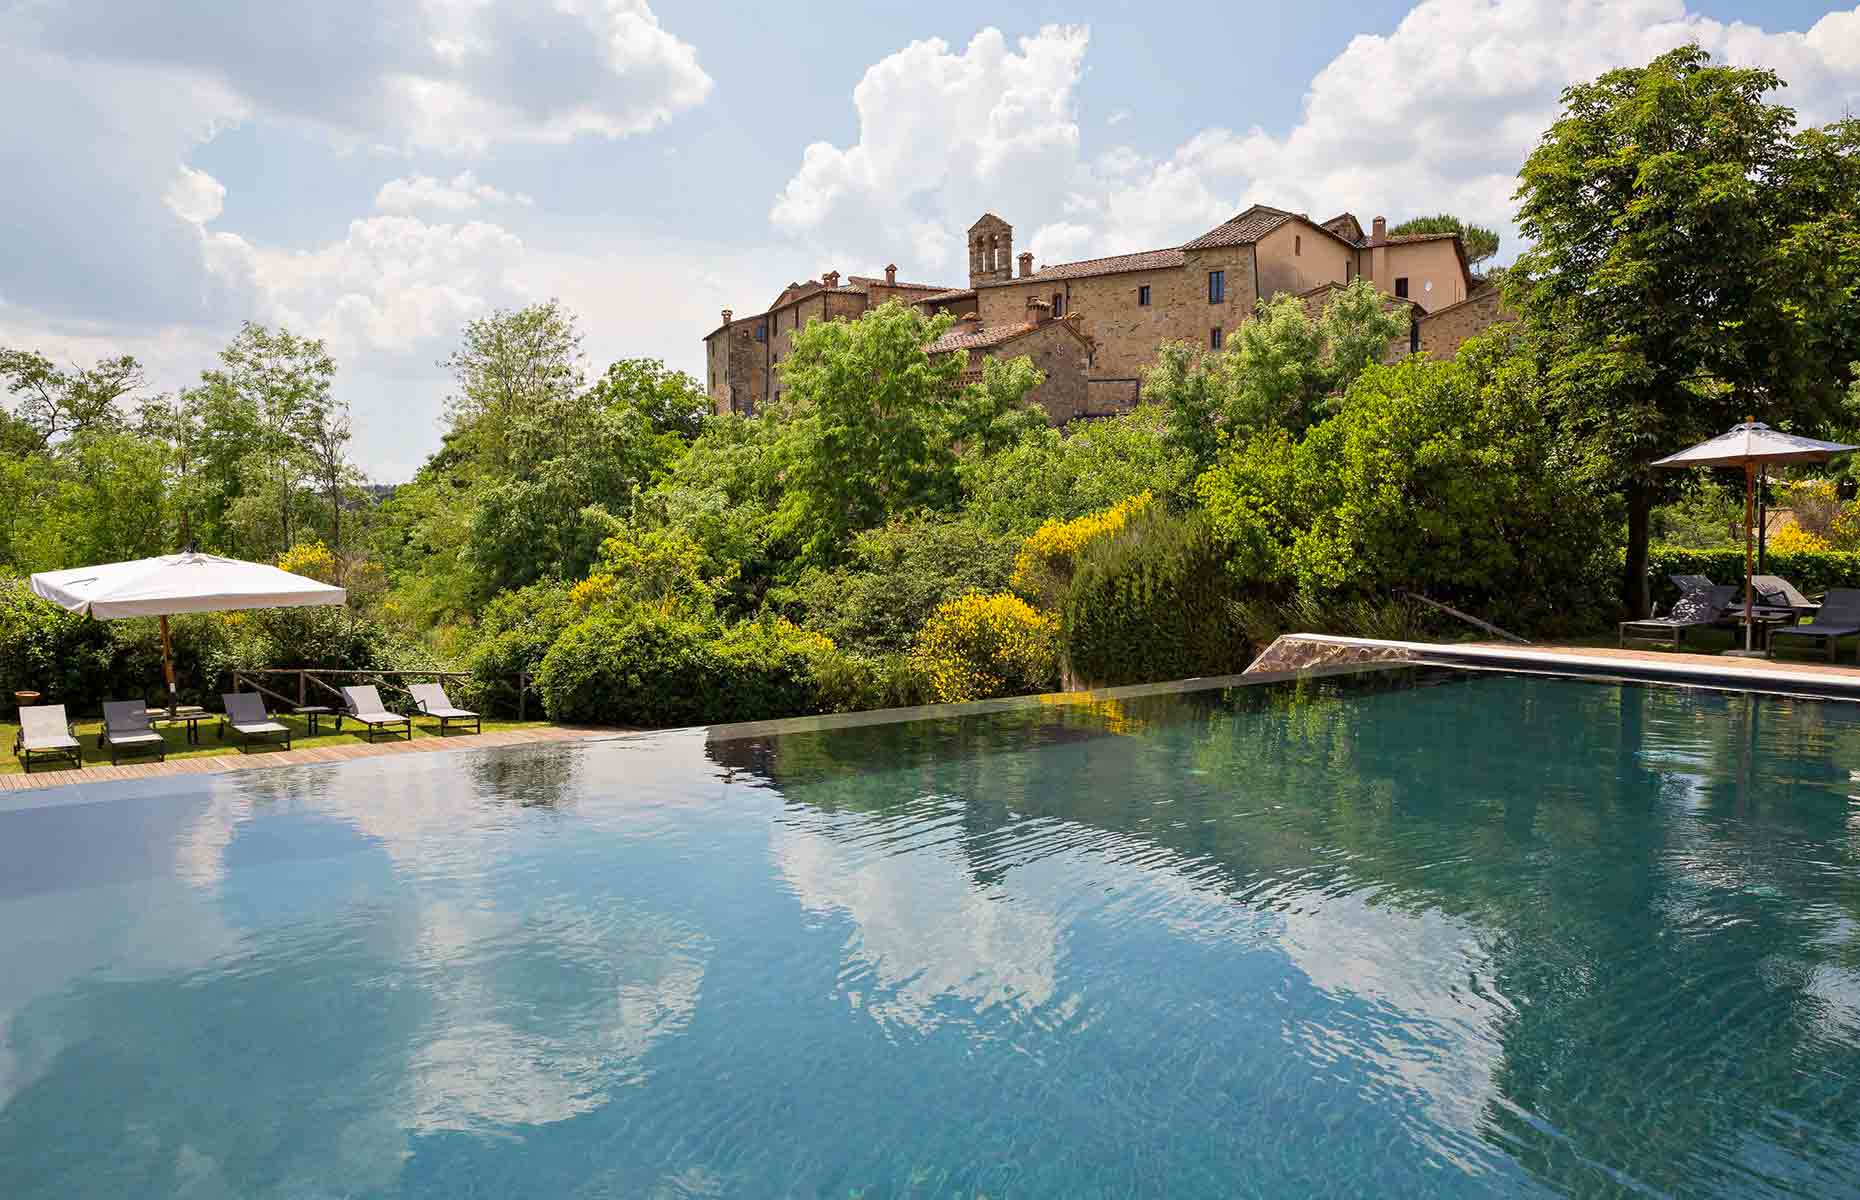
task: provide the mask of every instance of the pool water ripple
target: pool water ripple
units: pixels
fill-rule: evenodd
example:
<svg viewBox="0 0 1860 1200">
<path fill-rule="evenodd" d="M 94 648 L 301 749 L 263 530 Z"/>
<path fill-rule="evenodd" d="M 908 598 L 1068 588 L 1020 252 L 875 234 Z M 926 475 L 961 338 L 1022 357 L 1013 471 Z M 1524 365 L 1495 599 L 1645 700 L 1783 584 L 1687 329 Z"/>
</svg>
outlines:
<svg viewBox="0 0 1860 1200">
<path fill-rule="evenodd" d="M 1322 1195 L 1855 1196 L 1860 1160 L 1860 711 L 1840 704 L 1538 678 L 1393 672 L 1344 681 L 1016 708 L 988 715 L 733 738 L 686 732 L 577 747 L 398 759 L 101 789 L 82 802 L 0 810 L 0 1134 L 0 1197 L 247 1196 L 1041 1197 Z"/>
</svg>

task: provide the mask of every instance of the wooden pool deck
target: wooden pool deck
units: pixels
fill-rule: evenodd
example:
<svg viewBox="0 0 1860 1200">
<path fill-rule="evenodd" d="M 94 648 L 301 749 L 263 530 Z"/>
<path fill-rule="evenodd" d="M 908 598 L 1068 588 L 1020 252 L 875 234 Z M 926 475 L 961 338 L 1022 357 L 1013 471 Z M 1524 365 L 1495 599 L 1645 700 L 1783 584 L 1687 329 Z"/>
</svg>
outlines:
<svg viewBox="0 0 1860 1200">
<path fill-rule="evenodd" d="M 0 774 L 0 793 L 46 789 L 80 784 L 234 772 L 296 765 L 341 762 L 357 759 L 412 754 L 451 753 L 527 745 L 583 741 L 614 736 L 628 731 L 610 728 L 555 726 L 467 734 L 370 743 L 358 740 L 352 744 L 324 745 L 300 749 L 205 755 L 165 761 L 65 768 L 50 765 L 31 774 Z"/>
<path fill-rule="evenodd" d="M 1408 662 L 1488 669 L 1635 679 L 1680 685 L 1819 696 L 1833 699 L 1860 700 L 1860 667 L 1806 659 L 1768 659 L 1607 646 L 1568 646 L 1490 642 L 1424 643 L 1315 634 L 1287 634 L 1274 643 L 1253 669 L 1296 670 L 1328 665 Z"/>
</svg>

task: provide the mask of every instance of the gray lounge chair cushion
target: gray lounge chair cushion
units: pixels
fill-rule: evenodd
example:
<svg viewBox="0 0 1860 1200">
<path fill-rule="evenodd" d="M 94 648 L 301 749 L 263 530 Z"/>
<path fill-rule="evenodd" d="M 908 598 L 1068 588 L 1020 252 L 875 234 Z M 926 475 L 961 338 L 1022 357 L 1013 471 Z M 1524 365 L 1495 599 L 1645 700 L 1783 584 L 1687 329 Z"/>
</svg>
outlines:
<svg viewBox="0 0 1860 1200">
<path fill-rule="evenodd" d="M 1832 589 L 1826 595 L 1820 609 L 1810 623 L 1781 627 L 1771 633 L 1772 638 L 1778 634 L 1815 637 L 1836 637 L 1860 632 L 1860 589 Z"/>
<path fill-rule="evenodd" d="M 262 698 L 256 692 L 221 694 L 228 725 L 237 732 L 246 735 L 271 734 L 288 734 L 289 730 L 281 724 L 272 720 L 265 708 Z"/>
<path fill-rule="evenodd" d="M 19 710 L 22 748 L 31 751 L 70 749 L 79 748 L 79 742 L 71 735 L 69 722 L 63 705 L 27 706 Z"/>
<path fill-rule="evenodd" d="M 347 716 L 366 724 L 400 724 L 408 719 L 389 712 L 381 701 L 376 686 L 345 686 L 341 690 L 349 709 Z"/>
<path fill-rule="evenodd" d="M 409 689 L 425 715 L 436 717 L 455 718 L 474 718 L 478 716 L 476 712 L 461 709 L 452 705 L 445 693 L 442 684 L 415 684 Z"/>
<path fill-rule="evenodd" d="M 103 706 L 104 714 L 103 740 L 114 746 L 152 745 L 163 741 L 162 736 L 153 729 L 144 704 L 136 701 L 106 701 Z"/>
</svg>

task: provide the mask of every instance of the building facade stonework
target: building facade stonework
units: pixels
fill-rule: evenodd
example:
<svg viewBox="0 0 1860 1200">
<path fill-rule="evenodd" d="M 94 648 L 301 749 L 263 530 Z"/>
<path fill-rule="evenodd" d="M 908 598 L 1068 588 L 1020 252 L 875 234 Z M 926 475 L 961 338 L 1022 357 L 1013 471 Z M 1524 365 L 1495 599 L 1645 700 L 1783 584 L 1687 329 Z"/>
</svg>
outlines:
<svg viewBox="0 0 1860 1200">
<path fill-rule="evenodd" d="M 1361 276 L 1411 313 L 1410 336 L 1390 346 L 1392 357 L 1409 351 L 1449 358 L 1463 340 L 1505 318 L 1496 290 L 1473 278 L 1456 234 L 1388 235 L 1385 219 L 1377 217 L 1368 231 L 1347 211 L 1320 223 L 1303 214 L 1256 204 L 1199 237 L 1179 246 L 1035 268 L 1031 253 L 1014 253 L 1012 225 L 987 212 L 967 232 L 969 278 L 966 288 L 899 283 L 893 266 L 882 280 L 854 276 L 844 287 L 831 271 L 817 283 L 791 284 L 765 312 L 743 319 L 729 313 L 708 338 L 708 387 L 715 411 L 752 413 L 780 394 L 779 365 L 789 350 L 793 334 L 810 320 L 848 318 L 893 299 L 957 316 L 970 337 L 971 371 L 988 355 L 1027 353 L 1059 359 L 1036 400 L 1056 423 L 1125 410 L 1138 402 L 1141 379 L 1164 342 L 1176 340 L 1218 351 L 1263 298 L 1296 295 L 1318 312 L 1327 293 Z M 1076 345 L 1085 354 L 1083 375 L 1078 378 L 1069 361 Z"/>
</svg>

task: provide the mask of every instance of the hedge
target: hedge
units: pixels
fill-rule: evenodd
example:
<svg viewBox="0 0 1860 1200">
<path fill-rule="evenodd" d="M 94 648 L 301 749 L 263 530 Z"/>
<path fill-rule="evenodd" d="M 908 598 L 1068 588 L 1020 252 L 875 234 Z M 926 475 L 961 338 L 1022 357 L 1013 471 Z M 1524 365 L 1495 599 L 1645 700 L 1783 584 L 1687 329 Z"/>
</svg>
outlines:
<svg viewBox="0 0 1860 1200">
<path fill-rule="evenodd" d="M 1248 642 L 1233 615 L 1240 588 L 1225 568 L 1225 556 L 1202 513 L 1174 516 L 1157 508 L 1137 513 L 1122 530 L 1089 543 L 1080 553 L 1062 610 L 1062 651 L 1065 671 L 1072 681 L 1093 687 L 1231 673 L 1243 670 L 1250 658 Z"/>
<path fill-rule="evenodd" d="M 642 608 L 625 614 L 593 616 L 567 628 L 544 655 L 536 682 L 549 718 L 557 721 L 664 727 L 783 717 L 914 702 L 923 690 L 898 660 L 860 658 L 837 651 L 829 640 L 779 619 L 749 622 L 721 629 L 709 623 Z"/>
<path fill-rule="evenodd" d="M 1650 549 L 1649 560 L 1653 599 L 1664 609 L 1677 599 L 1677 591 L 1668 577 L 1674 574 L 1701 574 L 1722 585 L 1743 580 L 1746 559 L 1742 549 L 1692 550 L 1656 545 Z M 1860 587 L 1860 553 L 1844 551 L 1797 551 L 1766 554 L 1763 573 L 1784 577 L 1805 594 L 1815 595 L 1834 587 Z"/>
</svg>

